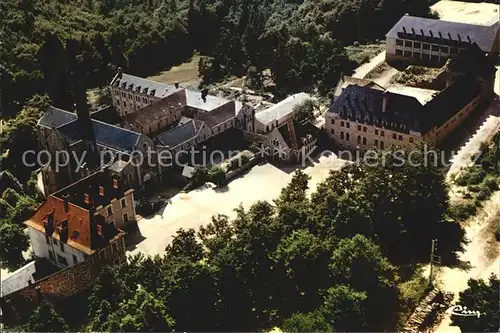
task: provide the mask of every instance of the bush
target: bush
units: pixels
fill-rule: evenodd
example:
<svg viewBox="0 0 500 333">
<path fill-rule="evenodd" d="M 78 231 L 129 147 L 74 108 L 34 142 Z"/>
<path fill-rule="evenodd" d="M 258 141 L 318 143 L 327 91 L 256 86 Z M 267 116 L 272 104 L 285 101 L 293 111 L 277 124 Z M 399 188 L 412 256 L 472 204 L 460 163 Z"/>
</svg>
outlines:
<svg viewBox="0 0 500 333">
<path fill-rule="evenodd" d="M 460 186 L 473 185 L 475 185 L 480 184 L 486 175 L 486 174 L 482 167 L 477 165 L 475 165 L 471 167 L 463 171 L 463 172 L 456 180 L 456 184 Z"/>
<path fill-rule="evenodd" d="M 480 206 L 480 201 L 479 204 L 475 199 L 474 203 L 469 201 L 461 203 L 458 204 L 450 205 L 449 212 L 449 216 L 455 220 L 464 220 L 475 214 L 476 211 L 478 206 Z"/>
<path fill-rule="evenodd" d="M 227 185 L 226 174 L 222 168 L 218 166 L 213 168 L 212 168 L 210 172 L 210 181 L 211 181 L 219 187 L 223 187 Z"/>
</svg>

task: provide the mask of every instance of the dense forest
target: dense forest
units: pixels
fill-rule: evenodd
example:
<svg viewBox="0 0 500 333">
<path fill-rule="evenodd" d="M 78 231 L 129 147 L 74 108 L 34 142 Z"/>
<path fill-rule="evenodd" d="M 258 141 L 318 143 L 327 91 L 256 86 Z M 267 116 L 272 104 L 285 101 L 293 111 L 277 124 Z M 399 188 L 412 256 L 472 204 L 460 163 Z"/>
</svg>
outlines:
<svg viewBox="0 0 500 333">
<path fill-rule="evenodd" d="M 352 67 L 345 55 L 344 46 L 357 42 L 369 41 L 383 37 L 389 28 L 405 13 L 428 16 L 429 0 L 234 0 L 230 1 L 216 0 L 94 0 L 68 1 L 2 0 L 0 13 L 2 17 L 0 59 L 3 116 L 13 116 L 21 109 L 25 101 L 35 94 L 47 93 L 54 104 L 63 107 L 71 107 L 71 88 L 77 80 L 88 88 L 106 85 L 119 65 L 134 75 L 146 76 L 186 60 L 196 51 L 202 55 L 199 66 L 205 82 L 210 83 L 228 75 L 244 75 L 250 69 L 258 72 L 269 68 L 280 93 L 285 93 L 302 89 L 318 88 L 322 91 L 330 90 L 336 81 L 340 72 L 349 72 Z"/>
</svg>

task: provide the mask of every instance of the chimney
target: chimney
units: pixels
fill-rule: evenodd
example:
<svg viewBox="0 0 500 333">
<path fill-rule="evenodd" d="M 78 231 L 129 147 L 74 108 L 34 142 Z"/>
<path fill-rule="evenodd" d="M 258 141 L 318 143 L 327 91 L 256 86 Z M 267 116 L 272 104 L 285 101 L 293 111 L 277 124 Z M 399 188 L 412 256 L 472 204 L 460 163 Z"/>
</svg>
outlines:
<svg viewBox="0 0 500 333">
<path fill-rule="evenodd" d="M 389 93 L 385 92 L 381 95 L 383 96 L 382 99 L 382 113 L 385 113 L 387 110 L 388 94 Z"/>
<path fill-rule="evenodd" d="M 113 180 L 113 188 L 118 189 L 119 184 L 117 179 L 115 177 Z"/>
<path fill-rule="evenodd" d="M 122 68 L 120 67 L 118 67 L 118 76 L 121 80 L 123 73 L 122 72 Z"/>
<path fill-rule="evenodd" d="M 439 30 L 438 33 L 440 37 L 440 39 L 443 39 L 442 34 Z"/>
<path fill-rule="evenodd" d="M 99 186 L 99 194 L 100 196 L 104 196 L 104 187 L 103 186 Z"/>
<path fill-rule="evenodd" d="M 179 87 L 179 83 L 177 82 L 175 82 L 175 88 L 178 89 Z"/>
<path fill-rule="evenodd" d="M 429 30 L 430 36 L 433 38 L 434 37 L 433 34 L 431 30 Z"/>
<path fill-rule="evenodd" d="M 472 44 L 472 43 L 471 39 L 469 35 L 467 35 L 467 38 L 470 44 Z"/>
<path fill-rule="evenodd" d="M 461 36 L 458 34 L 457 34 L 459 42 L 461 43 L 462 41 Z"/>
<path fill-rule="evenodd" d="M 84 201 L 87 205 L 88 204 L 90 203 L 90 199 L 89 194 L 85 193 L 84 196 Z"/>
<path fill-rule="evenodd" d="M 405 34 L 407 33 L 405 26 L 402 27 Z"/>
<path fill-rule="evenodd" d="M 208 91 L 207 89 L 203 89 L 201 92 L 201 97 L 204 102 L 206 102 L 206 96 L 208 95 Z"/>
<path fill-rule="evenodd" d="M 64 195 L 63 197 L 64 205 L 64 211 L 67 213 L 69 210 L 69 206 L 68 195 Z"/>
</svg>

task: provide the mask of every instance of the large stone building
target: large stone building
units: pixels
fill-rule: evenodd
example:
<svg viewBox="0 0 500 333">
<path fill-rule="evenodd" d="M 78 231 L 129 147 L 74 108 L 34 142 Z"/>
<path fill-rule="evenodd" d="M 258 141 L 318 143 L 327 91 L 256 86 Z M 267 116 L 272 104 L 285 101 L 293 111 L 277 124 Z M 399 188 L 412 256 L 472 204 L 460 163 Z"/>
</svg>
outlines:
<svg viewBox="0 0 500 333">
<path fill-rule="evenodd" d="M 2 289 L 0 301 L 3 317 L 3 322 L 12 323 L 29 315 L 32 309 L 43 300 L 56 301 L 63 301 L 91 287 L 99 276 L 104 266 L 116 264 L 125 261 L 125 234 L 120 228 L 125 226 L 127 222 L 135 220 L 135 211 L 133 203 L 133 191 L 126 186 L 116 177 L 111 176 L 108 171 L 99 171 L 47 197 L 45 201 L 25 223 L 28 229 L 35 260 L 16 271 L 7 279 L 2 281 Z"/>
<path fill-rule="evenodd" d="M 45 258 L 58 267 L 63 268 L 76 264 L 84 260 L 98 250 L 106 246 L 119 247 L 124 247 L 123 234 L 120 230 L 129 222 L 135 221 L 135 213 L 133 191 L 121 182 L 119 178 L 113 176 L 107 171 L 99 171 L 49 196 L 30 219 L 25 222 L 28 228 L 33 251 L 36 257 Z"/>
<path fill-rule="evenodd" d="M 113 167 L 124 176 L 128 185 L 136 189 L 144 190 L 148 181 L 156 179 L 158 172 L 157 168 L 146 163 L 132 163 L 134 156 L 131 156 L 134 151 L 139 151 L 146 156 L 149 150 L 154 150 L 154 142 L 146 135 L 93 119 L 84 120 L 90 116 L 81 113 L 77 114 L 53 107 L 49 108 L 38 122 L 39 143 L 42 150 L 48 152 L 52 163 L 42 168 L 42 177 L 46 196 L 88 175 L 102 167 L 103 162 L 111 164 L 115 162 L 119 164 Z M 64 151 L 70 154 L 69 164 L 62 163 L 56 164 L 56 155 Z M 101 161 L 101 157 L 109 158 L 109 160 Z"/>
<path fill-rule="evenodd" d="M 350 84 L 343 89 L 339 96 L 335 98 L 325 116 L 325 129 L 338 147 L 344 149 L 365 151 L 371 148 L 386 149 L 392 146 L 403 146 L 408 147 L 423 141 L 434 146 L 438 145 L 476 109 L 486 106 L 493 96 L 494 75 L 496 70 L 481 51 L 474 47 L 449 62 L 448 80 L 446 88 L 436 94 L 430 101 L 423 105 L 414 97 L 394 93 L 364 85 Z"/>
<path fill-rule="evenodd" d="M 397 61 L 401 61 L 405 63 L 430 65 L 434 66 L 444 64 L 448 59 L 456 56 L 468 49 L 475 44 L 480 48 L 482 52 L 492 58 L 497 57 L 500 47 L 500 30 L 499 23 L 495 22 L 488 26 L 451 22 L 435 19 L 423 18 L 406 15 L 400 19 L 386 35 L 386 59 L 388 63 L 393 63 Z"/>
</svg>

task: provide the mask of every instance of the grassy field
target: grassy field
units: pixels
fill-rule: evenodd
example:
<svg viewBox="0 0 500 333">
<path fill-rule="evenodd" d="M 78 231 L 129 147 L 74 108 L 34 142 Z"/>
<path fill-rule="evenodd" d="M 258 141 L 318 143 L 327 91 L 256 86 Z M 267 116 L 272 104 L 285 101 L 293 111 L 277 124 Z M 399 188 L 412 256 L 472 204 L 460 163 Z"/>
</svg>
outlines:
<svg viewBox="0 0 500 333">
<path fill-rule="evenodd" d="M 193 56 L 190 61 L 177 66 L 172 67 L 170 70 L 161 72 L 156 75 L 148 77 L 148 79 L 159 82 L 172 84 L 177 82 L 183 86 L 191 86 L 196 88 L 200 82 L 200 78 L 198 76 L 198 66 L 199 56 Z"/>
</svg>

